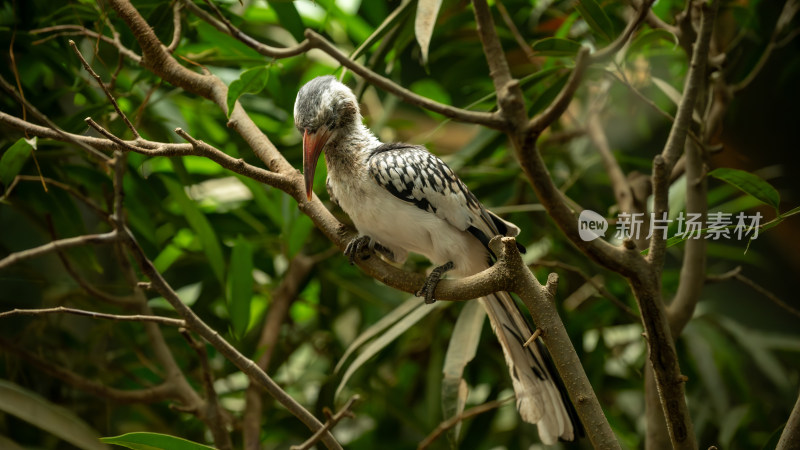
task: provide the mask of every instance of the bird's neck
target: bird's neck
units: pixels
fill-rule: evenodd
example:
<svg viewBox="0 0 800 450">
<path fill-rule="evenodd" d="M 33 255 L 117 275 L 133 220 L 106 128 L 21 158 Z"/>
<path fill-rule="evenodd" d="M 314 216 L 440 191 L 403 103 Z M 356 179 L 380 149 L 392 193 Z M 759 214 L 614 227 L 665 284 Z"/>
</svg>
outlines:
<svg viewBox="0 0 800 450">
<path fill-rule="evenodd" d="M 368 158 L 370 154 L 371 150 L 381 145 L 380 140 L 363 124 L 359 122 L 341 130 L 328 142 L 325 151 L 325 155 L 329 173 L 342 175 L 343 176 L 348 173 L 357 173 L 365 170 Z"/>
</svg>

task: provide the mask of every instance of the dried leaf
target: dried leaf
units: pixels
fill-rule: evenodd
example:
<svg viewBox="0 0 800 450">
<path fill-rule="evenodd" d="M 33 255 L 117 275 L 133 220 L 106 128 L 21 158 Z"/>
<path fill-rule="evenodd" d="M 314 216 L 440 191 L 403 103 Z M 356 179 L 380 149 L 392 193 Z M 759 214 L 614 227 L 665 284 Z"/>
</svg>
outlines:
<svg viewBox="0 0 800 450">
<path fill-rule="evenodd" d="M 443 0 L 418 0 L 415 22 L 415 33 L 417 41 L 421 47 L 423 65 L 427 65 L 428 61 L 429 47 L 434 28 L 441 4 Z"/>
</svg>

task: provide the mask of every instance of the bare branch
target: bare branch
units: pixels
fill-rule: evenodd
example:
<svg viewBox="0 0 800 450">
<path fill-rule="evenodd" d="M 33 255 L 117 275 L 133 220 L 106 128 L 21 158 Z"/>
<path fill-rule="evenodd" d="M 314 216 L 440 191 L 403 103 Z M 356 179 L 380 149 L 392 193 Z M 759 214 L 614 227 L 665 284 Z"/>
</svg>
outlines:
<svg viewBox="0 0 800 450">
<path fill-rule="evenodd" d="M 119 53 L 123 55 L 137 64 L 141 62 L 141 56 L 124 46 L 119 39 L 118 33 L 112 38 L 88 29 L 82 26 L 66 24 L 67 25 L 59 25 L 31 30 L 30 34 L 39 34 L 56 32 L 46 38 L 33 42 L 34 45 L 40 44 L 55 37 L 67 35 L 82 35 L 103 41 L 115 47 Z"/>
<path fill-rule="evenodd" d="M 323 427 L 312 435 L 307 441 L 300 445 L 295 445 L 290 447 L 291 450 L 308 450 L 321 439 L 323 433 L 330 430 L 338 424 L 343 418 L 348 417 L 352 418 L 354 415 L 351 410 L 356 402 L 360 401 L 360 396 L 354 394 L 346 403 L 335 415 L 331 415 L 330 411 L 326 408 L 324 411 L 328 417 L 328 419 Z"/>
<path fill-rule="evenodd" d="M 645 20 L 651 11 L 651 7 L 655 0 L 643 0 L 636 13 L 626 26 L 625 30 L 614 41 L 604 48 L 596 52 L 591 56 L 592 62 L 597 62 L 613 55 L 620 50 L 623 46 L 627 44 L 633 34 Z"/>
<path fill-rule="evenodd" d="M 33 316 L 55 314 L 67 314 L 83 316 L 99 319 L 103 319 L 115 321 L 151 322 L 166 326 L 181 327 L 185 326 L 184 320 L 152 315 L 122 315 L 103 313 L 60 306 L 59 307 L 36 309 L 15 309 L 0 313 L 0 319 L 13 316 L 25 316 L 23 315 Z"/>
<path fill-rule="evenodd" d="M 179 44 L 181 39 L 181 16 L 180 12 L 182 7 L 182 2 L 178 0 L 173 0 L 173 32 L 172 39 L 170 43 L 167 47 L 167 51 L 173 53 Z"/>
<path fill-rule="evenodd" d="M 509 66 L 503 49 L 496 32 L 494 22 L 486 0 L 473 0 L 472 2 L 478 33 L 490 71 L 490 76 L 494 84 L 495 90 L 499 95 L 505 87 L 512 79 Z"/>
<path fill-rule="evenodd" d="M 262 370 L 267 371 L 280 335 L 281 327 L 285 320 L 292 302 L 297 296 L 304 281 L 307 277 L 315 263 L 314 259 L 302 253 L 298 253 L 290 262 L 283 279 L 277 289 L 273 292 L 271 301 L 256 349 L 259 355 L 256 363 Z M 246 449 L 260 450 L 261 422 L 263 405 L 260 391 L 255 383 L 251 383 L 245 392 L 246 406 L 242 423 L 245 445 Z"/>
<path fill-rule="evenodd" d="M 668 199 L 668 187 L 670 174 L 674 165 L 683 151 L 698 96 L 706 80 L 706 65 L 710 49 L 710 42 L 719 1 L 714 0 L 711 6 L 704 4 L 701 22 L 701 31 L 695 44 L 685 84 L 684 93 L 663 151 L 654 161 L 653 185 L 654 193 L 654 212 L 658 215 L 669 210 Z M 657 267 L 663 265 L 663 255 L 667 240 L 662 237 L 654 235 L 650 242 L 648 260 Z M 663 162 L 663 168 L 659 168 L 659 156 Z M 662 172 L 656 175 L 656 169 Z"/>
<path fill-rule="evenodd" d="M 76 136 L 65 132 L 47 117 L 31 104 L 9 83 L 0 75 L 0 85 L 10 96 L 23 105 L 24 111 L 27 111 L 39 121 L 47 125 L 54 134 L 60 136 L 62 141 L 70 142 L 75 144 L 87 151 L 88 153 L 101 161 L 106 161 L 110 158 L 89 143 L 75 137 Z M 0 122 L 5 118 L 9 118 L 13 117 L 0 112 Z M 24 131 L 28 132 L 27 127 L 20 127 L 13 124 L 9 124 Z M 16 119 L 22 123 L 29 123 L 22 119 Z M 42 136 L 36 133 L 31 133 L 40 136 Z"/>
<path fill-rule="evenodd" d="M 782 432 L 775 450 L 788 450 L 794 448 L 800 440 L 800 395 L 798 398 L 793 408 L 789 418 Z"/>
<path fill-rule="evenodd" d="M 535 54 L 530 45 L 527 43 L 517 27 L 514 23 L 507 9 L 501 1 L 496 1 L 495 4 L 502 17 L 504 22 L 509 29 L 518 45 L 525 54 L 527 59 L 531 64 L 538 65 Z"/>
<path fill-rule="evenodd" d="M 312 47 L 323 51 L 335 59 L 342 65 L 365 79 L 375 86 L 396 96 L 407 103 L 441 114 L 446 117 L 464 122 L 484 125 L 502 131 L 505 127 L 505 121 L 496 113 L 471 111 L 440 103 L 414 93 L 402 87 L 388 78 L 382 76 L 351 59 L 319 34 L 309 29 L 305 34 Z"/>
<path fill-rule="evenodd" d="M 583 46 L 578 53 L 575 61 L 575 65 L 567 82 L 558 95 L 541 114 L 531 119 L 528 125 L 529 132 L 537 136 L 560 117 L 569 105 L 582 80 L 584 72 L 590 63 L 589 50 Z"/>
<path fill-rule="evenodd" d="M 125 242 L 142 271 L 151 281 L 152 285 L 173 307 L 186 322 L 187 327 L 201 336 L 214 347 L 226 358 L 255 381 L 314 432 L 320 429 L 324 426 L 307 410 L 282 389 L 260 368 L 252 361 L 243 355 L 204 322 L 187 306 L 180 299 L 176 293 L 157 270 L 136 241 L 133 235 L 126 229 L 124 234 Z M 323 442 L 328 448 L 341 449 L 340 445 L 327 430 L 322 437 Z"/>
<path fill-rule="evenodd" d="M 440 423 L 424 440 L 420 442 L 417 448 L 419 450 L 427 449 L 438 437 L 446 431 L 454 427 L 463 421 L 500 407 L 511 402 L 516 398 L 512 396 L 504 399 L 487 402 L 469 409 L 456 416 L 450 418 Z"/>
<path fill-rule="evenodd" d="M 553 300 L 557 283 L 557 275 L 551 273 L 545 286 L 543 287 L 528 268 L 524 264 L 512 238 L 495 238 L 489 243 L 495 254 L 505 254 L 506 259 L 513 261 L 511 268 L 518 268 L 510 275 L 514 285 L 512 291 L 518 295 L 525 305 L 551 354 L 554 365 L 565 384 L 566 389 L 589 439 L 596 448 L 621 448 L 605 416 L 562 321 L 559 316 Z"/>
<path fill-rule="evenodd" d="M 180 0 L 187 9 L 197 16 L 222 32 L 230 35 L 261 54 L 273 58 L 280 59 L 295 56 L 306 52 L 310 47 L 308 40 L 303 41 L 295 46 L 286 48 L 279 48 L 266 45 L 244 33 L 232 24 L 219 10 L 213 3 L 208 2 L 218 15 L 219 19 L 213 17 L 190 0 Z"/>
<path fill-rule="evenodd" d="M 134 390 L 123 390 L 111 387 L 92 379 L 86 378 L 59 365 L 34 355 L 25 350 L 19 348 L 10 342 L 0 339 L 0 348 L 21 358 L 48 374 L 76 388 L 96 396 L 123 403 L 153 403 L 166 400 L 175 396 L 174 384 L 168 381 L 152 387 Z"/>
<path fill-rule="evenodd" d="M 796 0 L 787 0 L 784 4 L 783 8 L 778 18 L 769 42 L 766 47 L 762 52 L 760 57 L 756 64 L 746 76 L 739 82 L 729 87 L 732 95 L 746 88 L 754 80 L 764 67 L 771 56 L 773 51 L 781 46 L 786 44 L 789 40 L 778 41 L 779 36 L 790 23 L 800 8 L 800 3 Z M 794 30 L 787 39 L 793 39 L 797 34 L 798 30 Z"/>
<path fill-rule="evenodd" d="M 37 247 L 13 253 L 0 260 L 0 269 L 5 268 L 15 263 L 28 259 L 44 255 L 56 251 L 65 250 L 74 247 L 86 245 L 106 244 L 120 240 L 120 235 L 115 230 L 107 233 L 86 235 L 52 241 Z"/>
<path fill-rule="evenodd" d="M 202 370 L 202 383 L 206 401 L 206 407 L 204 415 L 207 419 L 216 447 L 222 450 L 231 450 L 233 447 L 227 427 L 231 423 L 231 418 L 220 405 L 218 396 L 214 387 L 214 381 L 208 358 L 208 354 L 204 344 L 195 340 L 187 329 L 181 328 L 181 334 L 196 353 L 200 362 Z"/>
<path fill-rule="evenodd" d="M 95 79 L 118 114 L 119 114 L 126 125 L 132 132 L 135 138 L 140 138 L 139 134 L 120 107 L 116 100 L 98 74 L 93 70 L 91 66 L 83 56 L 77 47 L 77 46 L 73 40 L 69 40 L 70 45 L 81 61 L 85 70 Z"/>
<path fill-rule="evenodd" d="M 737 267 L 721 275 L 709 275 L 706 277 L 706 281 L 711 282 L 719 282 L 729 280 L 734 280 L 738 281 L 754 290 L 788 313 L 800 319 L 800 312 L 784 301 L 771 291 L 752 280 L 741 273 L 742 269 L 741 265 Z"/>
<path fill-rule="evenodd" d="M 610 301 L 621 310 L 631 317 L 639 319 L 639 315 L 626 304 L 612 293 L 603 285 L 585 273 L 578 267 L 558 261 L 537 260 L 533 265 L 552 268 L 558 268 L 572 272 L 578 275 L 587 283 L 596 289 L 598 293 Z"/>
<path fill-rule="evenodd" d="M 706 263 L 706 239 L 689 239 L 685 244 L 685 248 L 678 287 L 675 295 L 667 310 L 669 320 L 673 336 L 679 336 L 684 327 L 692 317 L 705 283 Z M 700 223 L 705 223 L 708 206 L 707 199 L 707 181 L 705 175 L 704 164 L 700 148 L 692 142 L 688 142 L 686 152 L 686 208 L 687 214 L 700 214 Z"/>
</svg>

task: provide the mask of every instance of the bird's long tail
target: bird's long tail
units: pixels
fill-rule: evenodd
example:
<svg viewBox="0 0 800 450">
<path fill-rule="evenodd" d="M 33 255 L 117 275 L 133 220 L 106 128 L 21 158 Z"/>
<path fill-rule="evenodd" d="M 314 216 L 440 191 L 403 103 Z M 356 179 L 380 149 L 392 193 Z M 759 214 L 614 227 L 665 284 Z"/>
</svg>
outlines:
<svg viewBox="0 0 800 450">
<path fill-rule="evenodd" d="M 581 426 L 567 397 L 563 397 L 555 380 L 557 376 L 547 362 L 536 342 L 532 342 L 526 347 L 525 342 L 531 337 L 532 333 L 521 312 L 509 294 L 505 292 L 498 292 L 480 299 L 489 316 L 493 329 L 499 340 L 508 366 L 517 400 L 517 407 L 523 420 L 537 425 L 541 441 L 546 444 L 554 444 L 558 439 L 573 440 L 577 430 Z"/>
</svg>

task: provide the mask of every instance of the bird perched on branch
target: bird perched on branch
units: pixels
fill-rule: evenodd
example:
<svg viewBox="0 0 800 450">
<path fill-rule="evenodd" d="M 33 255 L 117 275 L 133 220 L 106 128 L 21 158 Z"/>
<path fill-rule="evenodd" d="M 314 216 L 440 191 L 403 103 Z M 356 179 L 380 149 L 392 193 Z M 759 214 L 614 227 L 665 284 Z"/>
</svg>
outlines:
<svg viewBox="0 0 800 450">
<path fill-rule="evenodd" d="M 294 109 L 295 124 L 303 136 L 303 167 L 307 197 L 311 199 L 315 169 L 320 155 L 324 152 L 328 170 L 327 184 L 331 199 L 349 215 L 360 235 L 351 241 L 345 251 L 351 263 L 358 257 L 365 257 L 375 250 L 394 262 L 404 262 L 409 252 L 421 254 L 437 265 L 417 294 L 431 304 L 438 280 L 446 271 L 463 278 L 489 268 L 493 259 L 487 243 L 496 235 L 517 236 L 520 229 L 487 210 L 444 162 L 421 146 L 398 143 L 383 144 L 363 123 L 357 99 L 350 89 L 330 75 L 312 79 L 299 90 Z M 537 345 L 525 345 L 532 333 L 514 301 L 507 292 L 499 292 L 480 299 L 489 316 L 493 328 L 500 342 L 510 373 L 520 415 L 527 422 L 537 424 L 543 443 L 553 443 L 559 439 L 572 440 L 577 426 L 568 400 L 561 395 L 554 380 L 555 375 L 547 366 Z"/>
</svg>

